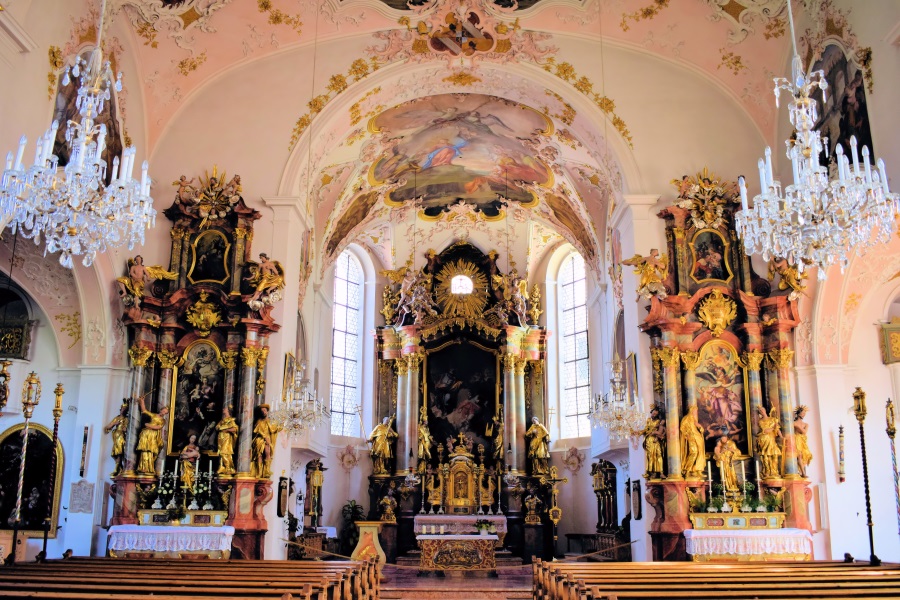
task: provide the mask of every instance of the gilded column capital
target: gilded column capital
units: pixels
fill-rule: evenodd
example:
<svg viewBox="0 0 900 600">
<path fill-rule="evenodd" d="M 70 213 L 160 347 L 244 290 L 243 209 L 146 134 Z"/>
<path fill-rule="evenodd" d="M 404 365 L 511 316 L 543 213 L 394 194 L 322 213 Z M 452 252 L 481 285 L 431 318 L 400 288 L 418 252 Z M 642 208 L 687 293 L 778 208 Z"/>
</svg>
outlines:
<svg viewBox="0 0 900 600">
<path fill-rule="evenodd" d="M 785 369 L 790 367 L 793 361 L 794 351 L 786 348 L 784 349 L 776 349 L 769 351 L 767 355 L 771 365 L 776 369 Z"/>
<path fill-rule="evenodd" d="M 261 347 L 257 360 L 257 364 L 259 369 L 264 369 L 268 357 L 269 351 L 269 347 Z"/>
<path fill-rule="evenodd" d="M 419 352 L 412 353 L 404 356 L 407 363 L 408 371 L 419 371 L 421 362 L 424 360 L 425 356 L 424 352 L 419 351 Z"/>
<path fill-rule="evenodd" d="M 174 352 L 167 350 L 161 350 L 156 353 L 156 355 L 162 369 L 172 369 L 178 361 L 178 357 Z"/>
<path fill-rule="evenodd" d="M 179 240 L 184 238 L 186 234 L 186 230 L 179 228 L 174 228 L 170 230 L 170 235 L 173 240 Z"/>
<path fill-rule="evenodd" d="M 237 351 L 233 350 L 228 350 L 221 353 L 221 363 L 223 367 L 227 370 L 234 370 L 236 366 Z"/>
<path fill-rule="evenodd" d="M 241 227 L 236 227 L 234 231 L 236 239 L 248 239 L 251 234 L 250 229 Z"/>
<path fill-rule="evenodd" d="M 536 376 L 542 376 L 544 369 L 544 362 L 542 358 L 538 360 L 531 361 L 532 373 Z"/>
<path fill-rule="evenodd" d="M 395 366 L 398 376 L 402 377 L 408 375 L 409 369 L 409 361 L 402 357 L 394 361 Z"/>
<path fill-rule="evenodd" d="M 514 371 L 518 356 L 513 353 L 505 353 L 502 357 L 502 365 L 504 373 Z"/>
<path fill-rule="evenodd" d="M 261 354 L 263 349 L 259 347 L 242 347 L 241 350 L 242 363 L 245 367 L 249 367 L 253 368 L 257 367 L 260 354 Z"/>
<path fill-rule="evenodd" d="M 134 366 L 139 367 L 145 367 L 148 360 L 154 355 L 154 351 L 148 348 L 135 345 L 130 348 L 128 352 Z"/>
<path fill-rule="evenodd" d="M 742 357 L 742 360 L 751 371 L 759 371 L 763 360 L 765 358 L 765 354 L 754 349 L 753 351 L 745 352 Z"/>
<path fill-rule="evenodd" d="M 700 360 L 700 353 L 696 351 L 682 351 L 680 356 L 683 363 L 685 367 L 688 371 L 694 371 L 699 366 Z"/>
<path fill-rule="evenodd" d="M 516 376 L 524 376 L 525 370 L 528 363 L 528 359 L 524 358 L 517 358 L 515 363 L 514 370 Z"/>
<path fill-rule="evenodd" d="M 679 366 L 680 354 L 681 354 L 678 348 L 670 347 L 663 347 L 658 349 L 659 357 L 662 366 L 666 368 Z"/>
</svg>

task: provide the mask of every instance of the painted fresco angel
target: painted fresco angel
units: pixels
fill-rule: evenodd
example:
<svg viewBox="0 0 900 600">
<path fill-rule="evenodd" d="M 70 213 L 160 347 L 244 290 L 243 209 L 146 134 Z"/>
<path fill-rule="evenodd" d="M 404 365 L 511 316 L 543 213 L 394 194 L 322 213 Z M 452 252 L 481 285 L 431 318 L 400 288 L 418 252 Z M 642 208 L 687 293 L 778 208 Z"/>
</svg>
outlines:
<svg viewBox="0 0 900 600">
<path fill-rule="evenodd" d="M 661 300 L 668 296 L 663 282 L 668 275 L 668 259 L 666 254 L 660 255 L 658 249 L 651 249 L 649 257 L 636 254 L 631 258 L 622 261 L 622 264 L 634 267 L 634 273 L 640 276 L 638 287 L 638 301 L 642 297 L 649 300 L 654 294 Z"/>
</svg>

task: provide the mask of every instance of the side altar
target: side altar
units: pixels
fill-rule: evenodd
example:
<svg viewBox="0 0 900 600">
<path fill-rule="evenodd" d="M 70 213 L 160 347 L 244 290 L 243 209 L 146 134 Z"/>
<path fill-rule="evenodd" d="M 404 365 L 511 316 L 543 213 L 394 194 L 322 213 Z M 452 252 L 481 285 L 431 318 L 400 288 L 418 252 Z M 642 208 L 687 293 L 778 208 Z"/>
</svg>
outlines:
<svg viewBox="0 0 900 600">
<path fill-rule="evenodd" d="M 439 253 L 427 250 L 422 269 L 414 269 L 411 261 L 396 270 L 382 272 L 389 280 L 382 294 L 385 325 L 376 329 L 378 368 L 376 407 L 381 422 L 369 436 L 374 470 L 369 485 L 371 517 L 397 524 L 381 531 L 388 558 L 416 551 L 416 535 L 425 524 L 464 534 L 473 531 L 466 524 L 481 517 L 496 522 L 498 545 L 527 560 L 533 555 L 548 556 L 542 545 L 526 544 L 526 539 L 552 539 L 554 524 L 549 511 L 533 511 L 526 523 L 526 496 L 535 498 L 531 508 L 554 506 L 552 484 L 541 480 L 549 474 L 549 444 L 544 367 L 547 331 L 537 323 L 541 315 L 539 287 L 530 289 L 513 264 L 507 273 L 501 272 L 496 251 L 486 253 L 465 242 L 457 242 Z M 525 536 L 528 530 L 541 530 L 542 534 Z"/>
<path fill-rule="evenodd" d="M 163 213 L 172 223 L 169 265 L 145 265 L 141 255 L 132 257 L 116 282 L 123 309 L 121 320 L 128 331 L 132 373 L 129 397 L 124 399 L 118 415 L 104 428 L 113 438 L 112 456 L 115 461 L 111 490 L 115 500 L 112 526 L 146 528 L 126 537 L 131 541 L 148 540 L 154 529 L 165 530 L 167 522 L 220 527 L 228 531 L 228 552 L 239 558 L 262 558 L 263 539 L 268 527 L 261 508 L 273 497 L 271 465 L 278 426 L 268 420 L 269 406 L 264 403 L 269 336 L 280 329 L 270 313 L 281 297 L 285 274 L 280 264 L 264 254 L 252 260 L 253 224 L 261 215 L 243 202 L 240 175 L 228 176 L 214 168 L 211 174 L 175 182 L 174 203 Z M 191 528 L 201 538 L 210 540 L 209 527 L 172 527 L 184 530 L 175 538 L 188 540 Z M 118 550 L 125 550 L 124 538 L 117 538 Z"/>
</svg>

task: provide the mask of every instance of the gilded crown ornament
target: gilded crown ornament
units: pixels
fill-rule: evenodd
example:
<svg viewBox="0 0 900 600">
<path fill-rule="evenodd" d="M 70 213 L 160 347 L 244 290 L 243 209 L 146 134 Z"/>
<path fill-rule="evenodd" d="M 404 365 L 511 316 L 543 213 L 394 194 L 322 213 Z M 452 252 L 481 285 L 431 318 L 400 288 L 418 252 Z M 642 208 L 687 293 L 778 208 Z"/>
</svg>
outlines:
<svg viewBox="0 0 900 600">
<path fill-rule="evenodd" d="M 698 318 L 711 332 L 713 336 L 718 337 L 733 322 L 737 315 L 737 305 L 731 298 L 724 296 L 720 289 L 715 288 L 703 301 L 698 311 Z"/>
<path fill-rule="evenodd" d="M 207 301 L 209 296 L 208 292 L 201 290 L 199 300 L 190 307 L 186 313 L 186 321 L 197 329 L 197 334 L 201 337 L 207 337 L 212 329 L 220 323 L 222 319 L 218 309 L 215 304 Z"/>
</svg>

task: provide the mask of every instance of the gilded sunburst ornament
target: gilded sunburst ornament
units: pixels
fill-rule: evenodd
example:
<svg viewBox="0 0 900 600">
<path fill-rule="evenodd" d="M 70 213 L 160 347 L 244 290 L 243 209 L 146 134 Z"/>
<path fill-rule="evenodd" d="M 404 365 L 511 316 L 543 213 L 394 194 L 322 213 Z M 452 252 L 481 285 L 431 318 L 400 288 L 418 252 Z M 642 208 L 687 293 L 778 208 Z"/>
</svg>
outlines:
<svg viewBox="0 0 900 600">
<path fill-rule="evenodd" d="M 476 319 L 482 315 L 487 303 L 487 278 L 473 263 L 463 259 L 459 259 L 443 266 L 436 278 L 436 296 L 445 317 L 456 316 L 461 316 L 468 319 Z M 451 283 L 453 278 L 460 275 L 469 278 L 472 282 L 472 292 L 467 294 L 455 294 L 451 292 Z"/>
</svg>

